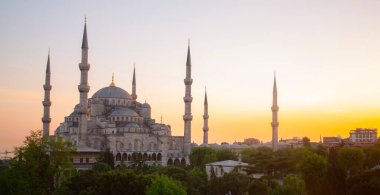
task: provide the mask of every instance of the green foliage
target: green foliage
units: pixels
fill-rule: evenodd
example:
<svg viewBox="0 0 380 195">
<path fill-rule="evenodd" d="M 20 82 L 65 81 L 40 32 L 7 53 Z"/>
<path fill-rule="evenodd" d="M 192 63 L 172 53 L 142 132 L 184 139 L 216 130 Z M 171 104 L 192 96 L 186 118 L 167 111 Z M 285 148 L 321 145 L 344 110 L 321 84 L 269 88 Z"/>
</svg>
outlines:
<svg viewBox="0 0 380 195">
<path fill-rule="evenodd" d="M 109 165 L 109 167 L 114 168 L 114 157 L 112 153 L 111 153 L 109 149 L 107 149 L 107 150 L 103 152 L 100 154 L 98 160 L 97 158 L 97 162 L 100 162 L 105 163 Z"/>
<path fill-rule="evenodd" d="M 194 168 L 188 171 L 189 175 L 189 179 L 187 189 L 187 194 L 192 195 L 197 195 L 206 194 L 207 192 L 207 175 L 204 169 L 196 168 Z"/>
<path fill-rule="evenodd" d="M 106 172 L 112 170 L 112 166 L 111 168 L 110 165 L 106 163 L 102 162 L 96 162 L 92 167 L 92 169 L 93 171 L 101 173 Z"/>
<path fill-rule="evenodd" d="M 192 151 L 190 155 L 190 161 L 192 166 L 195 167 L 204 168 L 205 164 L 217 161 L 216 150 L 213 149 L 209 147 L 195 147 L 197 148 L 193 148 Z"/>
<path fill-rule="evenodd" d="M 365 171 L 353 176 L 349 178 L 347 182 L 347 186 L 349 187 L 348 192 L 348 194 L 353 195 L 359 195 L 363 194 L 370 195 L 375 195 L 379 194 L 380 190 L 380 170 L 373 170 L 371 171 Z"/>
<path fill-rule="evenodd" d="M 271 189 L 268 184 L 268 180 L 262 179 L 258 180 L 252 180 L 248 186 L 248 190 L 249 194 L 256 195 L 267 195 L 269 194 Z"/>
<path fill-rule="evenodd" d="M 323 189 L 323 186 L 326 180 L 326 177 L 328 169 L 328 164 L 327 159 L 314 153 L 308 151 L 298 165 L 299 170 L 306 184 L 307 189 L 310 194 L 321 194 L 321 189 Z"/>
<path fill-rule="evenodd" d="M 341 167 L 347 171 L 352 171 L 361 168 L 363 164 L 365 159 L 365 155 L 362 149 L 361 148 L 347 147 L 343 147 L 338 150 L 338 162 Z"/>
<path fill-rule="evenodd" d="M 229 149 L 218 149 L 220 150 L 216 150 L 217 161 L 234 160 L 238 160 L 238 157 L 236 153 Z"/>
<path fill-rule="evenodd" d="M 248 192 L 248 188 L 250 179 L 246 176 L 242 175 L 235 171 L 233 171 L 229 173 L 220 178 L 214 178 L 210 180 L 208 190 L 209 188 L 209 194 L 230 194 L 228 193 L 235 194 L 243 194 Z"/>
<path fill-rule="evenodd" d="M 244 162 L 248 162 L 246 163 L 252 164 L 254 163 L 254 159 L 258 152 L 259 151 L 255 148 L 251 147 L 246 149 L 244 149 L 241 153 L 243 163 Z"/>
<path fill-rule="evenodd" d="M 146 195 L 185 195 L 186 193 L 185 189 L 184 188 L 179 182 L 164 175 L 158 175 L 153 181 L 151 185 L 148 187 Z"/>
<path fill-rule="evenodd" d="M 318 144 L 315 149 L 315 153 L 316 153 L 321 156 L 326 157 L 328 156 L 328 151 L 327 147 L 322 145 L 323 144 Z"/>
<path fill-rule="evenodd" d="M 306 190 L 305 183 L 302 179 L 296 176 L 292 175 L 288 175 L 284 178 L 283 185 L 281 186 L 279 186 L 273 190 L 272 195 L 305 195 L 307 194 Z"/>
<path fill-rule="evenodd" d="M 2 176 L 4 183 L 2 182 L 5 187 L 2 194 L 52 194 L 59 186 L 62 181 L 72 173 L 73 169 L 70 158 L 74 150 L 73 146 L 68 142 L 64 142 L 60 139 L 55 140 L 43 139 L 41 131 L 31 131 L 31 135 L 27 136 L 22 146 L 15 149 L 15 156 L 10 163 L 10 167 Z"/>
<path fill-rule="evenodd" d="M 377 143 L 372 146 L 366 149 L 365 152 L 366 156 L 365 165 L 369 168 L 371 168 L 375 166 L 376 165 L 380 164 L 380 143 Z"/>
</svg>

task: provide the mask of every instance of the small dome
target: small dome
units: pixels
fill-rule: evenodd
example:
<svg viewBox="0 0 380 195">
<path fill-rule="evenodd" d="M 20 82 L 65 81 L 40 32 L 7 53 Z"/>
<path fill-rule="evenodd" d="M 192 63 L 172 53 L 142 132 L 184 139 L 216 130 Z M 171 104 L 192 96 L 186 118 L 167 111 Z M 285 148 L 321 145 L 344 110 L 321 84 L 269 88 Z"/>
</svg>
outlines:
<svg viewBox="0 0 380 195">
<path fill-rule="evenodd" d="M 124 89 L 114 86 L 108 86 L 110 87 L 105 87 L 97 91 L 92 97 L 93 98 L 114 98 L 127 99 L 131 99 L 130 93 L 129 95 Z"/>
<path fill-rule="evenodd" d="M 110 117 L 111 116 L 125 116 L 138 117 L 139 115 L 134 111 L 128 108 L 120 108 L 115 110 L 111 113 Z"/>
<path fill-rule="evenodd" d="M 149 104 L 145 102 L 145 103 L 142 104 L 142 107 L 145 108 L 151 108 Z"/>
</svg>

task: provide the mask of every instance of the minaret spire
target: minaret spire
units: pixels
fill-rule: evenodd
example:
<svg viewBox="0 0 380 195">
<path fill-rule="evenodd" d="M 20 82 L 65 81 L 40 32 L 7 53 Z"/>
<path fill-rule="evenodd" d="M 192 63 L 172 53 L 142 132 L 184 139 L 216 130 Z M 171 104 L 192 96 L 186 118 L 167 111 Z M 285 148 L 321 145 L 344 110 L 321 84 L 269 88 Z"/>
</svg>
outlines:
<svg viewBox="0 0 380 195">
<path fill-rule="evenodd" d="M 50 97 L 50 92 L 52 87 L 50 81 L 50 75 L 51 77 L 50 68 L 50 48 L 47 61 L 45 79 L 45 83 L 43 86 L 45 92 L 44 95 L 44 101 L 42 102 L 44 107 L 44 111 L 42 119 L 43 125 L 43 137 L 48 137 L 49 135 L 50 124 L 51 120 L 50 115 L 50 108 L 51 104 Z"/>
<path fill-rule="evenodd" d="M 83 35 L 82 44 L 81 48 L 84 49 L 88 49 L 88 45 L 87 34 L 87 30 L 86 26 L 87 22 L 87 18 L 85 16 L 84 34 L 83 32 Z"/>
<path fill-rule="evenodd" d="M 191 113 L 191 103 L 193 99 L 191 95 L 191 87 L 193 80 L 191 77 L 191 67 L 190 46 L 190 40 L 188 43 L 188 48 L 186 66 L 186 76 L 184 80 L 185 88 L 185 95 L 184 99 L 185 105 L 185 114 L 183 115 L 184 123 L 184 152 L 187 157 L 190 155 L 191 151 L 191 122 L 193 117 Z"/>
<path fill-rule="evenodd" d="M 135 63 L 134 66 L 133 74 L 132 87 L 132 98 L 135 102 L 137 98 L 136 89 L 136 83 L 135 68 Z"/>
<path fill-rule="evenodd" d="M 208 145 L 208 130 L 209 132 L 208 124 L 208 120 L 209 116 L 208 113 L 208 109 L 207 92 L 205 87 L 205 91 L 204 106 L 204 113 L 203 117 L 204 121 L 203 133 L 204 131 L 203 143 L 204 145 Z"/>
<path fill-rule="evenodd" d="M 278 119 L 278 112 L 279 108 L 277 102 L 277 88 L 276 79 L 276 75 L 274 75 L 273 95 L 273 103 L 271 108 L 272 112 L 272 124 L 271 122 L 272 130 L 272 147 L 275 152 L 278 148 L 278 128 L 279 124 Z"/>
<path fill-rule="evenodd" d="M 79 102 L 80 107 L 79 114 L 80 114 L 79 133 L 79 144 L 83 146 L 87 145 L 87 128 L 88 106 L 88 93 L 90 89 L 90 87 L 88 84 L 88 72 L 90 68 L 90 64 L 88 62 L 88 47 L 87 34 L 86 19 L 85 17 L 85 21 L 84 30 L 82 44 L 81 49 L 82 47 L 82 54 L 81 61 L 79 64 L 79 68 L 81 72 L 80 83 L 78 86 L 78 89 L 80 93 L 80 104 Z"/>
</svg>

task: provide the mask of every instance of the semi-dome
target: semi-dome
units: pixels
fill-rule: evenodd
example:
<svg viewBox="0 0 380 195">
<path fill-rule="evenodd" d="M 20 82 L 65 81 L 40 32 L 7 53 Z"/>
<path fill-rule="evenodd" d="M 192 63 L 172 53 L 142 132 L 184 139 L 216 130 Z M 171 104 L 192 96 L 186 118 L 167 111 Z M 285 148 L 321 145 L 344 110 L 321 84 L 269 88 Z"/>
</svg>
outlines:
<svg viewBox="0 0 380 195">
<path fill-rule="evenodd" d="M 131 98 L 130 94 L 123 89 L 115 86 L 108 86 L 110 87 L 105 87 L 97 91 L 92 97 L 93 98 L 114 98 L 127 99 L 131 99 Z"/>
<path fill-rule="evenodd" d="M 114 110 L 111 114 L 111 116 L 124 116 L 137 117 L 139 116 L 135 111 L 128 108 L 121 108 Z"/>
</svg>

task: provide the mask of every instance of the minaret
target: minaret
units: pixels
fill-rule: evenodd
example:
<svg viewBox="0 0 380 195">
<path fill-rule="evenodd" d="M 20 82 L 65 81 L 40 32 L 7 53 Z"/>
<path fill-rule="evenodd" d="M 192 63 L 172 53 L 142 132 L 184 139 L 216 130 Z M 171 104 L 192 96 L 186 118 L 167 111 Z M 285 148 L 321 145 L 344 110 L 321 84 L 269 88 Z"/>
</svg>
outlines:
<svg viewBox="0 0 380 195">
<path fill-rule="evenodd" d="M 132 95 L 131 95 L 133 100 L 136 101 L 137 97 L 136 90 L 136 83 L 135 68 L 135 64 L 134 66 L 133 76 L 132 87 Z"/>
<path fill-rule="evenodd" d="M 208 144 L 208 132 L 209 128 L 208 127 L 208 117 L 209 119 L 208 110 L 208 105 L 207 96 L 207 92 L 205 89 L 204 109 L 204 113 L 203 117 L 204 121 L 204 125 L 203 129 L 204 135 L 203 140 L 203 144 L 206 145 Z"/>
<path fill-rule="evenodd" d="M 81 63 L 79 63 L 79 68 L 81 72 L 80 85 L 78 85 L 78 89 L 80 93 L 80 110 L 79 112 L 80 116 L 79 133 L 80 131 L 79 138 L 79 144 L 83 146 L 86 145 L 87 139 L 87 128 L 88 106 L 88 93 L 90 89 L 90 87 L 88 84 L 88 72 L 90 68 L 90 64 L 88 64 L 88 45 L 87 36 L 86 23 L 86 19 L 84 29 L 82 44 L 81 49 L 82 47 L 82 54 Z"/>
<path fill-rule="evenodd" d="M 187 61 L 186 64 L 186 78 L 184 79 L 185 89 L 185 97 L 183 98 L 185 103 L 185 114 L 183 115 L 184 125 L 184 152 L 185 156 L 189 156 L 191 152 L 191 122 L 193 117 L 191 113 L 191 103 L 193 99 L 191 95 L 191 87 L 193 80 L 191 77 L 191 66 L 190 47 L 190 43 L 188 43 Z"/>
<path fill-rule="evenodd" d="M 272 124 L 271 122 L 272 130 L 272 147 L 275 152 L 278 148 L 278 128 L 279 124 L 278 119 L 278 112 L 279 108 L 277 104 L 277 89 L 276 80 L 276 76 L 274 76 L 273 96 L 273 104 L 271 108 L 272 112 Z"/>
<path fill-rule="evenodd" d="M 44 113 L 42 118 L 43 126 L 43 137 L 49 137 L 49 129 L 51 120 L 50 115 L 50 108 L 51 104 L 50 97 L 50 92 L 52 87 L 50 83 L 50 74 L 51 76 L 50 69 L 50 49 L 49 52 L 47 62 L 45 79 L 45 83 L 43 86 L 45 92 L 44 95 L 44 100 L 42 103 L 44 107 Z"/>
</svg>

